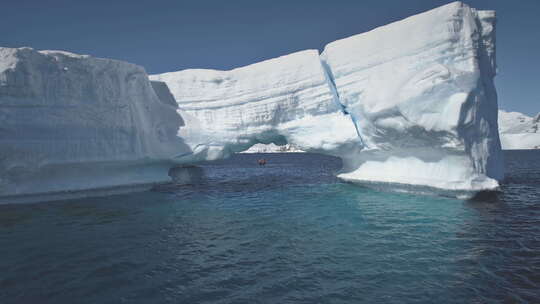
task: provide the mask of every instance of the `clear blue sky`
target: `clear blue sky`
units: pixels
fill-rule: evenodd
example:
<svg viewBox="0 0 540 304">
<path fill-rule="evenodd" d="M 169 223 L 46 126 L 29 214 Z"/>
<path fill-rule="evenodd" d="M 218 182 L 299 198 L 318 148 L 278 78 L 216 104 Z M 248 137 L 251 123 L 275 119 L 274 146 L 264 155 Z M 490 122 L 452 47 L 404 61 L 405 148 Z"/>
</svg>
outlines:
<svg viewBox="0 0 540 304">
<path fill-rule="evenodd" d="M 312 0 L 242 0 L 218 1 L 204 0 L 178 1 L 156 0 L 152 1 L 96 0 L 3 0 L 0 6 L 0 46 L 13 47 L 29 46 L 38 49 L 59 49 L 101 57 L 120 59 L 141 65 L 151 74 L 190 68 L 229 69 L 300 50 L 317 48 L 321 50 L 329 42 L 359 33 L 450 2 L 449 0 L 328 0 L 324 1 Z M 519 111 L 531 115 L 540 111 L 540 0 L 472 0 L 464 2 L 479 9 L 496 9 L 498 16 L 497 41 L 497 51 L 499 74 L 496 79 L 500 107 L 509 110 Z"/>
</svg>

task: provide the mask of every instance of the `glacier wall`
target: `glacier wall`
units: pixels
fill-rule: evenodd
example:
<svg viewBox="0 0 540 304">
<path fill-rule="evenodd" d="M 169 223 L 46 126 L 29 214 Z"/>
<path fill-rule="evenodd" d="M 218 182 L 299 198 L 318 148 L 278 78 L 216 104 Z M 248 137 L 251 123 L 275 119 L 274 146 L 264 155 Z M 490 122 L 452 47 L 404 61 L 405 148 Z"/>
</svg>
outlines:
<svg viewBox="0 0 540 304">
<path fill-rule="evenodd" d="M 181 117 L 176 113 L 177 103 L 167 103 L 157 96 L 143 68 L 135 65 L 115 60 L 103 59 L 57 51 L 38 51 L 28 48 L 0 48 L 0 196 L 26 195 L 62 191 L 71 191 L 139 184 L 169 180 L 168 171 L 173 165 L 171 159 L 174 155 L 189 151 L 189 147 L 176 135 L 183 122 Z"/>
<path fill-rule="evenodd" d="M 186 121 L 186 127 L 181 129 L 179 134 L 191 148 L 192 153 L 180 156 L 176 161 L 187 162 L 221 159 L 235 152 L 242 152 L 257 143 L 291 144 L 308 152 L 332 153 L 336 155 L 346 155 L 355 150 L 360 150 L 362 146 L 350 117 L 344 112 L 322 65 L 317 50 L 307 50 L 228 71 L 202 70 L 187 70 L 150 76 L 151 80 L 162 81 L 167 84 L 179 107 L 179 112 Z"/>
<path fill-rule="evenodd" d="M 357 128 L 366 146 L 362 153 L 350 156 L 345 163 L 349 166 L 340 177 L 351 180 L 374 181 L 418 184 L 450 189 L 482 189 L 496 187 L 497 181 L 503 178 L 502 158 L 497 129 L 497 98 L 493 80 L 495 73 L 495 16 L 493 11 L 477 11 L 459 2 L 455 2 L 447 5 L 368 32 L 327 44 L 321 57 L 331 72 L 341 103 L 354 119 Z"/>
<path fill-rule="evenodd" d="M 496 71 L 495 56 L 495 14 L 490 11 L 478 11 L 458 1 L 356 36 L 329 43 L 321 54 L 316 50 L 306 50 L 228 71 L 193 69 L 148 76 L 142 67 L 123 62 L 58 51 L 37 51 L 27 48 L 0 48 L 0 197 L 7 197 L 152 183 L 184 179 L 201 172 L 182 172 L 193 167 L 181 165 L 224 158 L 258 143 L 290 144 L 303 151 L 329 154 L 343 158 L 344 167 L 339 176 L 349 181 L 409 184 L 454 190 L 480 190 L 496 188 L 503 175 L 500 143 L 497 128 L 497 98 L 493 80 Z"/>
<path fill-rule="evenodd" d="M 339 176 L 349 181 L 403 183 L 455 190 L 479 190 L 496 188 L 503 177 L 502 157 L 497 126 L 497 97 L 493 81 L 496 72 L 495 51 L 495 15 L 493 11 L 478 11 L 460 2 L 455 2 L 427 12 L 357 35 L 328 44 L 320 56 L 317 51 L 304 51 L 229 71 L 189 70 L 149 76 L 167 84 L 179 105 L 182 116 L 190 120 L 182 135 L 195 154 L 183 156 L 188 160 L 217 159 L 245 149 L 255 143 L 289 143 L 303 151 L 324 153 L 342 157 L 345 166 Z"/>
</svg>

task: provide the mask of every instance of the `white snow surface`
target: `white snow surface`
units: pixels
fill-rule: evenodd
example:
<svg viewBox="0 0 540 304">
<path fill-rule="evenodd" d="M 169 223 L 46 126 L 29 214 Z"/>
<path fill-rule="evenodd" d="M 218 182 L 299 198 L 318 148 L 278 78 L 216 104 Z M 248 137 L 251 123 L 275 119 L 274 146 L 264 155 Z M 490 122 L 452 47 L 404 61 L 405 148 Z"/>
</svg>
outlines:
<svg viewBox="0 0 540 304">
<path fill-rule="evenodd" d="M 188 70 L 149 76 L 153 80 L 166 82 L 179 107 L 179 112 L 186 121 L 186 127 L 181 129 L 179 134 L 191 148 L 194 153 L 182 156 L 179 160 L 184 161 L 212 160 L 227 157 L 232 153 L 244 151 L 256 143 L 268 144 L 273 143 L 280 145 L 288 143 L 302 150 L 310 152 L 329 152 L 345 154 L 356 147 L 361 149 L 361 144 L 349 115 L 344 114 L 322 65 L 317 50 L 307 50 L 228 71 L 204 70 Z"/>
<path fill-rule="evenodd" d="M 272 143 L 270 144 L 260 144 L 260 143 L 254 145 L 247 150 L 240 152 L 241 153 L 302 153 L 305 151 L 300 150 L 289 144 L 287 144 L 279 146 Z"/>
<path fill-rule="evenodd" d="M 333 42 L 326 46 L 321 56 L 328 68 L 335 84 L 340 101 L 353 118 L 366 149 L 359 153 L 345 159 L 346 172 L 340 175 L 344 179 L 359 181 L 374 181 L 415 184 L 455 190 L 474 190 L 494 188 L 503 176 L 502 157 L 497 129 L 497 100 L 493 80 L 496 71 L 495 60 L 494 28 L 495 16 L 493 11 L 477 11 L 460 2 L 454 2 L 427 12 L 375 29 L 369 32 Z"/>
<path fill-rule="evenodd" d="M 173 165 L 171 159 L 174 155 L 190 150 L 176 134 L 182 123 L 181 117 L 175 112 L 177 106 L 162 102 L 155 93 L 144 69 L 138 66 L 120 61 L 80 56 L 63 52 L 39 52 L 29 48 L 0 48 L 0 130 L 0 196 L 9 196 L 100 188 L 169 181 L 168 171 Z"/>
<path fill-rule="evenodd" d="M 320 57 L 315 50 L 297 53 L 229 71 L 189 70 L 150 76 L 167 84 L 179 105 L 179 111 L 187 122 L 187 127 L 179 133 L 195 153 L 184 157 L 188 159 L 216 159 L 244 150 L 255 143 L 289 143 L 304 151 L 325 153 L 341 157 L 344 162 L 343 172 L 339 176 L 345 180 L 413 184 L 453 190 L 479 190 L 496 188 L 503 177 L 502 157 L 497 128 L 497 98 L 493 81 L 495 74 L 495 15 L 493 11 L 478 11 L 460 2 L 455 2 L 427 12 L 357 35 L 327 44 Z"/>
<path fill-rule="evenodd" d="M 341 157 L 344 165 L 340 178 L 357 182 L 377 182 L 415 185 L 454 190 L 480 190 L 496 188 L 503 177 L 501 149 L 497 127 L 497 98 L 493 81 L 495 74 L 495 14 L 491 11 L 477 11 L 458 1 L 427 12 L 357 35 L 328 44 L 321 55 L 315 50 L 306 50 L 228 71 L 193 69 L 148 76 L 142 67 L 123 62 L 58 51 L 35 51 L 29 48 L 0 48 L 0 197 L 169 181 L 169 169 L 174 166 L 224 158 L 258 144 L 291 145 L 303 151 L 323 153 Z"/>
<path fill-rule="evenodd" d="M 499 114 L 498 119 L 500 136 L 503 149 L 507 150 L 524 149 L 540 149 L 540 112 L 534 118 L 518 112 L 507 112 L 503 110 L 499 110 Z"/>
</svg>

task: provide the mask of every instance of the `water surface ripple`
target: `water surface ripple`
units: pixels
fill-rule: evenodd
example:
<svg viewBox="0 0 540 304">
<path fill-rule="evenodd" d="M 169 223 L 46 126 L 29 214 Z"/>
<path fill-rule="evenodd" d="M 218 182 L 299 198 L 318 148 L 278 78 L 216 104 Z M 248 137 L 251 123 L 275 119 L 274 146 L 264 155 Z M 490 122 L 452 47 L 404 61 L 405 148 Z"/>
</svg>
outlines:
<svg viewBox="0 0 540 304">
<path fill-rule="evenodd" d="M 507 181 L 499 193 L 468 201 L 432 196 L 382 192 L 340 182 L 332 175 L 340 166 L 340 159 L 312 154 L 281 154 L 265 155 L 269 164 L 262 169 L 255 163 L 259 155 L 238 155 L 228 160 L 205 165 L 206 182 L 192 185 L 162 187 L 159 191 L 27 205 L 0 205 L 0 303 L 540 303 L 540 151 L 514 151 L 506 153 Z"/>
</svg>

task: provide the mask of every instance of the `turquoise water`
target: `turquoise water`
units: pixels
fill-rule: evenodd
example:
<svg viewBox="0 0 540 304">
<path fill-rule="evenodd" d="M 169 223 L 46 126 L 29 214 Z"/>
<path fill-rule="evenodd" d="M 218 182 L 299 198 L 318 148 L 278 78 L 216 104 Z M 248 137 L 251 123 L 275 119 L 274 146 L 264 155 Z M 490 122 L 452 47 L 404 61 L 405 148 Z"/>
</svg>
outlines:
<svg viewBox="0 0 540 304">
<path fill-rule="evenodd" d="M 506 153 L 508 179 L 501 192 L 466 201 L 442 197 L 384 192 L 340 182 L 332 175 L 341 165 L 339 159 L 311 154 L 266 154 L 267 167 L 258 167 L 256 161 L 262 155 L 236 155 L 231 159 L 203 166 L 207 176 L 204 182 L 192 185 L 162 187 L 152 192 L 27 205 L 0 205 L 0 303 L 441 303 L 540 303 L 540 151 L 515 151 Z"/>
</svg>

